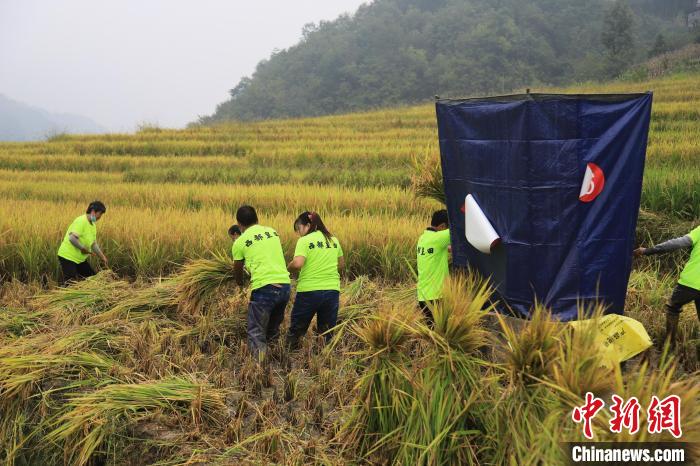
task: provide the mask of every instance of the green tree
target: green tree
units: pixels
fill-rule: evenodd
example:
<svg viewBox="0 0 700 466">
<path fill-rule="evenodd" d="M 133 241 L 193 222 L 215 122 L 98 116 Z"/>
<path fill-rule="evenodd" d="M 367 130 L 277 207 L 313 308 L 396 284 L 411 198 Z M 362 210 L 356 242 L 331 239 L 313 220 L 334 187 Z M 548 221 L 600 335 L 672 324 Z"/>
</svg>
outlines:
<svg viewBox="0 0 700 466">
<path fill-rule="evenodd" d="M 320 115 L 428 101 L 434 95 L 453 97 L 513 92 L 538 85 L 562 85 L 577 80 L 596 79 L 621 72 L 639 56 L 634 45 L 645 51 L 652 49 L 656 35 L 663 30 L 667 43 L 683 46 L 680 34 L 687 34 L 687 41 L 693 40 L 684 27 L 649 12 L 662 10 L 664 0 L 629 0 L 629 6 L 621 1 L 609 9 L 612 0 L 372 0 L 361 6 L 355 14 L 303 26 L 301 40 L 294 46 L 278 51 L 260 62 L 251 76 L 243 79 L 230 90 L 230 99 L 219 105 L 212 116 L 199 119 L 204 124 L 229 119 L 241 120 Z M 644 34 L 635 39 L 633 29 L 643 30 Z"/>
<path fill-rule="evenodd" d="M 633 28 L 635 23 L 634 14 L 625 0 L 617 0 L 607 12 L 605 17 L 601 39 L 602 43 L 606 50 L 606 70 L 608 75 L 613 77 L 618 75 L 628 67 L 634 60 L 635 39 L 634 38 Z"/>
<path fill-rule="evenodd" d="M 668 48 L 664 35 L 660 32 L 656 37 L 654 44 L 652 48 L 647 55 L 651 58 L 666 52 Z"/>
</svg>

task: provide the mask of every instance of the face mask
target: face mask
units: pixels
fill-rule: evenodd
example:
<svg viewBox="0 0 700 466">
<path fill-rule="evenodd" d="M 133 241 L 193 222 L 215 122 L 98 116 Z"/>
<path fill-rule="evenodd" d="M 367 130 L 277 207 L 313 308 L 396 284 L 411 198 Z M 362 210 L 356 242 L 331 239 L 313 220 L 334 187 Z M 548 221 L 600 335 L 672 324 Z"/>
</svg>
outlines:
<svg viewBox="0 0 700 466">
<path fill-rule="evenodd" d="M 96 222 L 97 219 L 95 214 L 90 214 L 89 218 L 92 223 Z"/>
</svg>

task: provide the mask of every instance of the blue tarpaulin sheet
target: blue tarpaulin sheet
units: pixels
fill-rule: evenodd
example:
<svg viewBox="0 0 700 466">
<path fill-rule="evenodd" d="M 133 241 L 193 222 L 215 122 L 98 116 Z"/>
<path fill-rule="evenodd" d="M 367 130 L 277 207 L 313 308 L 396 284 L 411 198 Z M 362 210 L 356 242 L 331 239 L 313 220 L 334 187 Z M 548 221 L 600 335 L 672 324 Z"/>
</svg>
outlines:
<svg viewBox="0 0 700 466">
<path fill-rule="evenodd" d="M 498 292 L 502 309 L 527 318 L 535 302 L 545 303 L 560 321 L 577 319 L 579 303 L 604 302 L 609 312 L 622 314 L 631 266 L 652 103 L 652 93 L 614 95 L 566 95 L 532 94 L 460 100 L 439 100 L 436 105 L 442 168 L 452 242 L 453 264 L 458 267 L 472 267 L 491 279 Z M 478 251 L 465 238 L 464 202 L 468 194 L 472 195 L 502 241 L 488 254 Z"/>
</svg>

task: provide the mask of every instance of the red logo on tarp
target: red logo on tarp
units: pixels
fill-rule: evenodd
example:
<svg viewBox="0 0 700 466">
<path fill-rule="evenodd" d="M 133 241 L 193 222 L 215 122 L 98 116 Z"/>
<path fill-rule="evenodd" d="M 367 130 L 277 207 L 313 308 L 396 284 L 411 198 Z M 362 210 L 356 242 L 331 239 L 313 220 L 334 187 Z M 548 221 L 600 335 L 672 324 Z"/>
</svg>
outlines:
<svg viewBox="0 0 700 466">
<path fill-rule="evenodd" d="M 591 202 L 602 192 L 605 182 L 605 178 L 603 170 L 597 165 L 593 163 L 588 163 L 581 188 L 579 199 L 583 202 Z"/>
</svg>

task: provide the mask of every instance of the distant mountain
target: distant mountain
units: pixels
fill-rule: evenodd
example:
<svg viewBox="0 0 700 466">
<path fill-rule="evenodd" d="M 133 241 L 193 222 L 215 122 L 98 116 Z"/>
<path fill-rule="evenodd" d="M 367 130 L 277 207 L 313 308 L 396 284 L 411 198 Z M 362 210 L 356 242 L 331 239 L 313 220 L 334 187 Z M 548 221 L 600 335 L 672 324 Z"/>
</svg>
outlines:
<svg viewBox="0 0 700 466">
<path fill-rule="evenodd" d="M 60 133 L 105 133 L 106 129 L 87 117 L 72 114 L 54 113 L 13 100 L 0 93 L 0 141 L 24 141 L 41 140 Z"/>
</svg>

